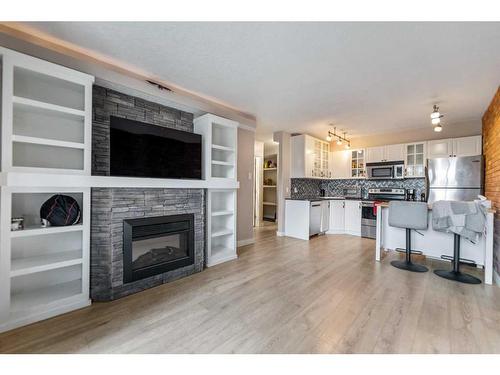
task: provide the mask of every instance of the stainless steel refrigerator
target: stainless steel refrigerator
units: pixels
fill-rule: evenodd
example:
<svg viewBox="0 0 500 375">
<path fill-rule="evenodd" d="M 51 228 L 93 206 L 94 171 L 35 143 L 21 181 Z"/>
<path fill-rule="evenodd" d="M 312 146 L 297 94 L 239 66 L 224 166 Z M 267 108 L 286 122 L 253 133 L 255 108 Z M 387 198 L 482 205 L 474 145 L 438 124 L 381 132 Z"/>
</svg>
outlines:
<svg viewBox="0 0 500 375">
<path fill-rule="evenodd" d="M 431 203 L 435 201 L 442 200 L 470 201 L 476 199 L 478 195 L 484 193 L 484 166 L 482 154 L 477 156 L 442 158 L 427 159 L 426 178 L 426 182 L 428 202 Z"/>
</svg>

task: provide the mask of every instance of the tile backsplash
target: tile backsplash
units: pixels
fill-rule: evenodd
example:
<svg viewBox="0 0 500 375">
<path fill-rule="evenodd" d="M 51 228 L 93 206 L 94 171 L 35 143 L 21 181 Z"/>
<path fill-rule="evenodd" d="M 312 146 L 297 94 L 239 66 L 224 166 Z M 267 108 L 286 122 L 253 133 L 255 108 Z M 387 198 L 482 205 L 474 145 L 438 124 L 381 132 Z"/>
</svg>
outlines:
<svg viewBox="0 0 500 375">
<path fill-rule="evenodd" d="M 312 197 L 320 197 L 320 189 L 325 189 L 325 196 L 343 196 L 343 189 L 351 187 L 360 187 L 363 199 L 368 197 L 368 189 L 373 188 L 394 188 L 415 189 L 418 198 L 425 189 L 425 178 L 417 178 L 398 180 L 394 180 L 390 179 L 386 180 L 349 179 L 332 180 L 293 178 L 291 180 L 291 198 Z"/>
</svg>

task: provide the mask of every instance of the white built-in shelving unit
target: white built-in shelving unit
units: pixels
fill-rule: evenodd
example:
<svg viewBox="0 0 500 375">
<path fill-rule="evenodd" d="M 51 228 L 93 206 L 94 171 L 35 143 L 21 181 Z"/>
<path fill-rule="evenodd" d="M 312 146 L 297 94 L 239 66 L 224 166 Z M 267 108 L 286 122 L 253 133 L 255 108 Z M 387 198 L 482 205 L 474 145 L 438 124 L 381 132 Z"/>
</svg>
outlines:
<svg viewBox="0 0 500 375">
<path fill-rule="evenodd" d="M 278 158 L 276 153 L 266 153 L 267 145 L 264 145 L 264 155 L 263 178 L 263 205 L 262 209 L 263 215 L 263 220 L 275 222 L 277 217 L 277 211 L 278 207 L 277 202 L 277 191 L 276 187 L 277 181 L 277 166 Z"/>
<path fill-rule="evenodd" d="M 89 295 L 90 187 L 68 182 L 67 176 L 90 176 L 91 148 L 91 97 L 93 77 L 73 70 L 0 47 L 1 69 L 1 160 L 0 215 L 0 332 L 82 307 L 90 304 Z M 79 223 L 71 226 L 57 227 L 41 227 L 40 206 L 54 194 L 63 194 L 71 196 L 77 201 L 82 211 Z M 11 231 L 11 218 L 24 218 L 24 230 Z"/>
<path fill-rule="evenodd" d="M 233 183 L 237 182 L 237 137 L 238 123 L 233 121 L 210 114 L 206 114 L 194 120 L 194 128 L 195 132 L 202 135 L 203 159 L 203 178 L 209 182 L 213 181 Z M 237 245 L 236 220 L 236 189 L 232 188 L 224 189 L 209 189 L 207 191 L 207 235 L 206 239 L 207 247 L 207 258 L 206 263 L 208 267 L 237 258 L 236 249 Z"/>
</svg>

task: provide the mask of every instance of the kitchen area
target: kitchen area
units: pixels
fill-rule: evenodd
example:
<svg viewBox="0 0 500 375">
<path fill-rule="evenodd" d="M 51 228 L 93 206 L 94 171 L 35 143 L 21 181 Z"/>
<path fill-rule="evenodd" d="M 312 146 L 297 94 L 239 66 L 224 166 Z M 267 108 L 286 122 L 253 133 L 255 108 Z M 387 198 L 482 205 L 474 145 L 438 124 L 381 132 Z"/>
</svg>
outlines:
<svg viewBox="0 0 500 375">
<path fill-rule="evenodd" d="M 397 201 L 426 202 L 430 208 L 433 202 L 440 200 L 471 201 L 483 194 L 484 168 L 481 152 L 481 136 L 436 140 L 336 151 L 326 151 L 331 144 L 307 135 L 292 136 L 292 165 L 291 196 L 285 200 L 285 236 L 314 241 L 316 235 L 334 235 L 343 234 L 373 239 L 378 261 L 384 251 L 404 248 L 405 235 L 403 229 L 388 227 L 387 216 L 388 202 Z M 440 234 L 436 236 L 422 236 L 435 242 L 431 247 L 419 237 L 415 244 L 421 248 L 420 253 L 432 257 L 445 259 L 442 255 L 450 257 L 453 247 L 448 238 Z M 483 235 L 477 244 L 467 243 L 462 248 L 467 257 L 472 259 L 472 264 L 482 267 L 490 261 L 484 250 L 476 251 L 477 246 L 485 250 L 487 238 Z"/>
<path fill-rule="evenodd" d="M 424 141 L 402 144 L 355 149 L 334 150 L 331 143 L 306 135 L 298 135 L 291 138 L 291 194 L 285 203 L 285 235 L 306 240 L 311 236 L 322 233 L 333 234 L 347 234 L 375 239 L 375 202 L 394 200 L 426 200 L 425 171 L 427 157 L 438 157 L 445 153 L 452 156 L 452 148 L 446 142 L 457 143 L 457 140 Z M 459 144 L 474 143 L 471 149 L 461 146 L 462 152 L 475 154 L 481 150 L 481 136 L 465 137 Z M 298 223 L 298 211 L 304 223 Z"/>
</svg>

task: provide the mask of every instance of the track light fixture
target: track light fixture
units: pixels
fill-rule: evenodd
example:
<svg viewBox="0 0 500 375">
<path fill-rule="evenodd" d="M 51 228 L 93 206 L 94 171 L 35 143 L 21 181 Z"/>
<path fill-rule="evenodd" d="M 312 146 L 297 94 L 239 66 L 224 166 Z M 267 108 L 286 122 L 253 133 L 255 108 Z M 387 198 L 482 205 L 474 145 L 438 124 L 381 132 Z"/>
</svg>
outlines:
<svg viewBox="0 0 500 375">
<path fill-rule="evenodd" d="M 337 134 L 336 131 L 336 127 L 334 127 L 334 131 L 328 131 L 328 133 L 326 139 L 329 142 L 333 141 L 331 140 L 336 140 L 337 145 L 342 145 L 345 141 L 345 148 L 348 149 L 350 148 L 350 142 L 351 141 L 346 138 L 346 132 L 343 132 L 343 136 Z"/>
</svg>

